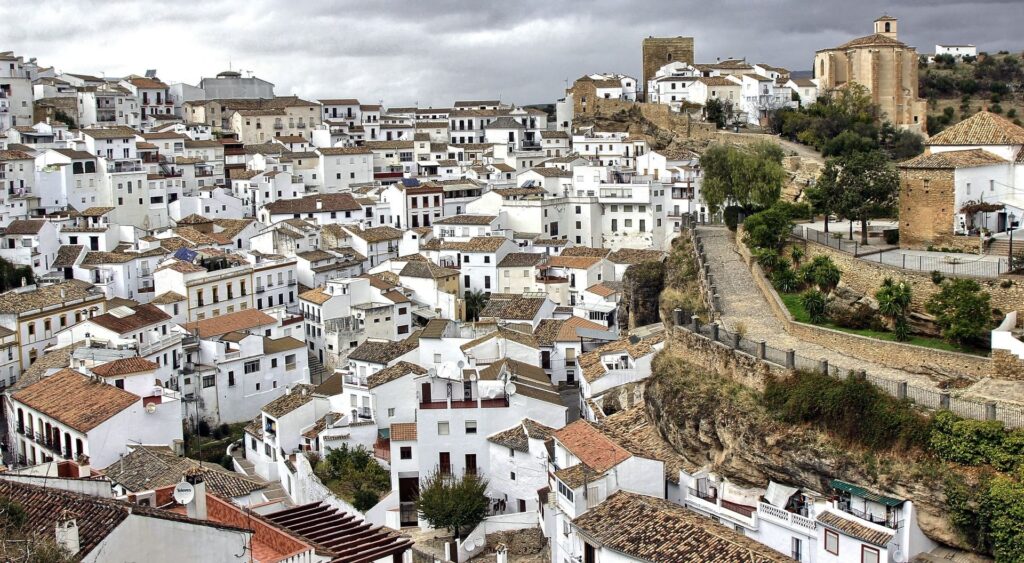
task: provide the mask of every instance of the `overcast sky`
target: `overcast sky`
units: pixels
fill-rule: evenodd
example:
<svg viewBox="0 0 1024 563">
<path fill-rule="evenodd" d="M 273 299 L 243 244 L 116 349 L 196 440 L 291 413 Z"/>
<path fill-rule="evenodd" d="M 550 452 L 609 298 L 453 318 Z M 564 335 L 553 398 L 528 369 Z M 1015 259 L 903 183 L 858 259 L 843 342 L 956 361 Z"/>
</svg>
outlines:
<svg viewBox="0 0 1024 563">
<path fill-rule="evenodd" d="M 685 0 L 519 0 L 515 1 L 393 0 L 323 1 L 301 0 L 106 0 L 100 1 L 0 0 L 0 47 L 64 71 L 117 77 L 154 68 L 165 82 L 197 82 L 229 67 L 249 71 L 275 84 L 277 95 L 297 94 L 308 99 L 357 97 L 367 104 L 383 99 L 387 105 L 449 106 L 454 99 L 499 99 L 522 104 L 550 102 L 562 95 L 566 80 L 591 72 L 620 72 L 640 76 L 641 39 L 647 36 L 694 36 L 697 63 L 735 56 L 797 70 L 810 69 L 815 50 L 835 46 L 854 37 L 871 34 L 873 20 L 884 13 L 900 18 L 900 38 L 922 52 L 933 52 L 935 43 L 974 43 L 982 50 L 1024 49 L 1018 30 L 1024 19 L 1024 1 L 876 0 L 719 0 L 714 2 Z"/>
</svg>

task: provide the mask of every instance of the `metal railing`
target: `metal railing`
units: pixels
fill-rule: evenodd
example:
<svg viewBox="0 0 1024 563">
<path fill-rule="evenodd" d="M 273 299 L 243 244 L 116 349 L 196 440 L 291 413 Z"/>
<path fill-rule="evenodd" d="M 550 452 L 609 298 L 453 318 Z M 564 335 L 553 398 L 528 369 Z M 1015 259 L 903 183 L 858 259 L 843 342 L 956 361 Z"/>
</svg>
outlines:
<svg viewBox="0 0 1024 563">
<path fill-rule="evenodd" d="M 674 313 L 675 329 L 724 345 L 737 354 L 741 354 L 783 369 L 819 372 L 838 379 L 845 379 L 854 372 L 831 364 L 824 358 L 810 358 L 798 355 L 794 349 L 781 349 L 772 346 L 765 341 L 748 339 L 737 333 L 728 331 L 718 323 L 703 324 L 694 312 L 676 309 Z M 1024 408 L 1013 404 L 997 401 L 983 401 L 966 397 L 953 396 L 949 391 L 918 387 L 905 380 L 898 380 L 877 376 L 860 369 L 856 374 L 897 399 L 907 399 L 923 407 L 935 410 L 948 410 L 964 418 L 979 420 L 1001 420 L 1007 428 L 1024 428 Z"/>
<path fill-rule="evenodd" d="M 950 276 L 965 276 L 985 278 L 996 278 L 1010 270 L 1009 260 L 1005 257 L 994 260 L 984 258 L 980 255 L 965 253 L 935 253 L 931 256 L 918 252 L 908 252 L 903 250 L 862 245 L 859 241 L 848 240 L 845 234 L 840 232 L 825 232 L 801 225 L 795 225 L 790 233 L 798 239 L 818 243 L 851 255 L 863 261 L 918 272 L 930 272 L 937 271 Z"/>
</svg>

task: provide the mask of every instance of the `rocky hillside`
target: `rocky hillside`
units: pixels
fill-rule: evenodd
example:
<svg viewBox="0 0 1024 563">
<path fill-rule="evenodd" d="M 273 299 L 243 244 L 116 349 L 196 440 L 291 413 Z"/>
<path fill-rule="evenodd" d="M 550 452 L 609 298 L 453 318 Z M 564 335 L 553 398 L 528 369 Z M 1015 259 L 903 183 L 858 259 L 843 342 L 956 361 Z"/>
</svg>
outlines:
<svg viewBox="0 0 1024 563">
<path fill-rule="evenodd" d="M 676 452 L 696 467 L 707 465 L 730 480 L 742 485 L 764 487 L 769 479 L 824 492 L 830 479 L 838 478 L 875 487 L 906 498 L 912 498 L 918 508 L 920 526 L 929 537 L 944 544 L 968 549 L 946 517 L 947 508 L 939 471 L 934 462 L 913 460 L 898 455 L 873 455 L 854 446 L 839 443 L 821 432 L 779 423 L 764 408 L 752 390 L 713 374 L 703 373 L 674 355 L 669 348 L 655 359 L 654 374 L 646 387 L 646 403 L 649 417 Z"/>
</svg>

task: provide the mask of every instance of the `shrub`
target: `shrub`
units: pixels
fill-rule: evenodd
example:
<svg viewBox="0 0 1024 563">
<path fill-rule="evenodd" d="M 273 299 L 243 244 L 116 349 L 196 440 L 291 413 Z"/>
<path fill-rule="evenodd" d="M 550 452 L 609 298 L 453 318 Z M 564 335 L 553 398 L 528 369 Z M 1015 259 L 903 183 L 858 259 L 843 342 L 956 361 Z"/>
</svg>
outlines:
<svg viewBox="0 0 1024 563">
<path fill-rule="evenodd" d="M 790 253 L 790 257 L 794 265 L 799 265 L 803 259 L 805 255 L 803 249 L 798 246 L 792 246 Z"/>
<path fill-rule="evenodd" d="M 875 297 L 879 304 L 879 313 L 892 321 L 894 334 L 899 342 L 909 340 L 910 332 L 907 317 L 912 300 L 911 288 L 903 282 L 896 283 L 890 278 L 885 278 L 879 290 L 875 293 Z"/>
<path fill-rule="evenodd" d="M 788 260 L 780 259 L 779 264 L 773 272 L 771 276 L 771 281 L 774 288 L 778 291 L 784 293 L 791 293 L 799 289 L 800 283 L 796 273 L 790 266 Z"/>
<path fill-rule="evenodd" d="M 1015 118 L 1017 113 L 1016 109 L 1015 108 L 1011 108 L 1011 109 L 1007 111 L 1006 116 L 1009 118 Z"/>
<path fill-rule="evenodd" d="M 945 279 L 944 275 L 938 270 L 931 271 L 931 279 L 934 285 L 938 285 L 942 283 Z"/>
<path fill-rule="evenodd" d="M 961 418 L 949 411 L 940 411 L 935 415 L 933 427 L 929 441 L 932 451 L 943 460 L 972 466 L 981 465 L 990 465 L 999 471 L 1010 472 L 1016 470 L 1024 459 L 1024 430 L 1008 431 L 1001 421 L 983 421 Z"/>
<path fill-rule="evenodd" d="M 226 454 L 220 459 L 220 465 L 226 469 L 230 471 L 234 471 L 233 456 Z"/>
<path fill-rule="evenodd" d="M 818 255 L 812 261 L 801 268 L 800 275 L 804 283 L 816 285 L 821 291 L 827 293 L 837 286 L 841 277 L 841 271 L 829 256 Z"/>
<path fill-rule="evenodd" d="M 893 245 L 897 245 L 899 242 L 899 229 L 887 229 L 883 231 L 884 241 L 885 239 L 886 244 Z"/>
<path fill-rule="evenodd" d="M 768 381 L 763 397 L 765 405 L 783 420 L 790 423 L 812 423 L 850 442 L 862 444 L 872 450 L 891 449 L 923 449 L 927 446 L 930 426 L 930 419 L 917 411 L 909 401 L 895 399 L 862 378 L 851 377 L 841 380 L 817 373 L 799 372 L 785 379 L 772 379 Z"/>
<path fill-rule="evenodd" d="M 742 206 L 731 205 L 724 208 L 723 215 L 724 221 L 726 225 L 730 230 L 735 231 L 738 225 L 740 215 L 746 214 L 745 210 Z"/>
<path fill-rule="evenodd" d="M 373 491 L 365 488 L 360 488 L 355 491 L 353 498 L 353 505 L 358 511 L 365 512 L 375 506 L 379 501 L 379 494 Z"/>
<path fill-rule="evenodd" d="M 926 311 L 936 317 L 937 324 L 941 327 L 943 337 L 950 342 L 961 344 L 973 343 L 983 339 L 992 323 L 992 312 L 989 293 L 983 291 L 977 282 L 967 279 L 954 279 L 943 283 L 941 291 L 930 298 L 926 305 Z"/>
<path fill-rule="evenodd" d="M 826 307 L 827 301 L 825 296 L 821 291 L 814 289 L 810 289 L 801 294 L 801 303 L 805 310 L 808 314 L 812 323 L 816 324 L 820 324 L 827 320 L 826 311 Z"/>
<path fill-rule="evenodd" d="M 992 104 L 989 109 L 992 113 L 998 114 L 1002 114 L 1003 110 L 1000 104 L 996 103 L 997 104 Z"/>
<path fill-rule="evenodd" d="M 197 434 L 202 437 L 206 437 L 210 436 L 210 426 L 208 422 L 204 419 L 200 419 L 197 425 Z"/>
<path fill-rule="evenodd" d="M 777 267 L 781 258 L 777 250 L 771 249 L 757 249 L 754 253 L 755 260 L 766 272 L 770 273 Z"/>
<path fill-rule="evenodd" d="M 792 231 L 792 220 L 787 210 L 775 206 L 747 217 L 744 223 L 744 242 L 751 249 L 760 248 L 781 250 Z"/>
</svg>

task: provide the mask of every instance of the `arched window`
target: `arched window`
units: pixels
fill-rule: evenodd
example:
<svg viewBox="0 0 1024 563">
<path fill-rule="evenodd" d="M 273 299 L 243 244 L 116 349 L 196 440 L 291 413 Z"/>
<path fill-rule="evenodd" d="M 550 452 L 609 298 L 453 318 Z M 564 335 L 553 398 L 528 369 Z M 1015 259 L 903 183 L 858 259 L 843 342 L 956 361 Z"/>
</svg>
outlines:
<svg viewBox="0 0 1024 563">
<path fill-rule="evenodd" d="M 668 53 L 667 56 L 667 61 L 671 61 L 673 60 L 673 56 L 672 53 Z"/>
<path fill-rule="evenodd" d="M 890 22 L 886 22 L 884 25 L 884 29 L 886 33 L 892 32 L 891 31 L 891 24 Z"/>
<path fill-rule="evenodd" d="M 820 71 L 819 69 L 819 74 L 818 78 L 822 78 L 824 75 L 824 59 L 819 62 Z"/>
<path fill-rule="evenodd" d="M 81 439 L 77 437 L 75 442 L 76 448 L 76 457 L 78 456 L 82 456 L 84 452 L 83 451 L 83 443 Z"/>
</svg>

